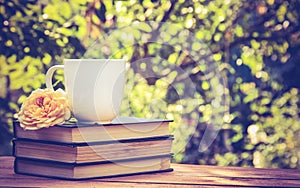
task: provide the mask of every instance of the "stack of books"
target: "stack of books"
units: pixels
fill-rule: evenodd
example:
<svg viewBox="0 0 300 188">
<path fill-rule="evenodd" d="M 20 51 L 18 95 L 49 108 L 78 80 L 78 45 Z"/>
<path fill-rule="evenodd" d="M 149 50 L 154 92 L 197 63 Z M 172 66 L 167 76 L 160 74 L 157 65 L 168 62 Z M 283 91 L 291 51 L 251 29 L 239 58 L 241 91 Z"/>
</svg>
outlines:
<svg viewBox="0 0 300 188">
<path fill-rule="evenodd" d="M 13 142 L 14 146 L 15 163 L 14 168 L 16 173 L 50 177 L 64 179 L 83 179 L 104 177 L 119 176 L 146 173 L 172 171 L 170 167 L 171 155 L 171 149 L 173 137 L 169 132 L 169 124 L 172 120 L 152 119 L 148 119 L 129 117 L 119 117 L 108 124 L 92 124 L 73 122 L 69 122 L 62 125 L 55 125 L 55 126 L 34 131 L 24 130 L 20 127 L 18 122 L 14 122 L 14 132 L 15 138 Z"/>
</svg>

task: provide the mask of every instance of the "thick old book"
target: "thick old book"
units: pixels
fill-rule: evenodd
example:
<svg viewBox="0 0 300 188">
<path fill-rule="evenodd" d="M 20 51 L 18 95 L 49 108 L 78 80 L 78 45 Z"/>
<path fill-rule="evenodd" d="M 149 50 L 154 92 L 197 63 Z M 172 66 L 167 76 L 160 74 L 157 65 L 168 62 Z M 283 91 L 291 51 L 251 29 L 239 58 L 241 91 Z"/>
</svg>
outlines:
<svg viewBox="0 0 300 188">
<path fill-rule="evenodd" d="M 96 142 L 94 143 L 70 144 L 64 144 L 56 142 L 46 142 L 33 140 L 23 139 L 18 139 L 13 141 L 14 145 L 14 156 L 19 157 L 23 157 L 35 159 L 39 159 L 62 162 L 69 163 L 77 163 L 77 164 L 94 162 L 111 161 L 119 160 L 124 159 L 129 159 L 146 157 L 162 155 L 168 155 L 171 151 L 173 137 L 155 137 L 139 139 L 134 139 L 119 141 Z"/>
<path fill-rule="evenodd" d="M 62 179 L 74 179 L 72 180 L 83 179 L 96 178 L 118 176 L 131 175 L 145 173 L 152 173 L 157 172 L 172 171 L 172 168 L 170 168 L 170 155 L 166 155 L 162 156 L 159 156 L 142 158 L 130 160 L 122 160 L 111 162 L 101 162 L 85 164 L 74 164 L 32 159 L 26 158 L 16 158 L 15 161 L 14 169 L 16 173 L 23 174 L 41 176 L 57 178 Z"/>
<path fill-rule="evenodd" d="M 67 143 L 78 143 L 97 142 L 115 140 L 123 140 L 141 138 L 157 137 L 161 136 L 165 136 L 169 135 L 169 123 L 173 120 L 157 119 L 149 119 L 130 117 L 118 117 L 110 123 L 104 124 L 92 124 L 76 122 L 67 122 L 62 125 L 58 125 L 33 131 L 28 130 L 24 130 L 20 127 L 19 122 L 15 121 L 14 124 L 14 130 L 15 138 L 24 138 L 37 140 L 50 141 L 60 142 Z"/>
</svg>

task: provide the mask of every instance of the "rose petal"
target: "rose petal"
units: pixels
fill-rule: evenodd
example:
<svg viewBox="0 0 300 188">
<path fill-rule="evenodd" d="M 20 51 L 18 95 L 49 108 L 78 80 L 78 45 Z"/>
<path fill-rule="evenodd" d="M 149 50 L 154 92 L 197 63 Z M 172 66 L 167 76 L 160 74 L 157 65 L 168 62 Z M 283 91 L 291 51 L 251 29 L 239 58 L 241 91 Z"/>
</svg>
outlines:
<svg viewBox="0 0 300 188">
<path fill-rule="evenodd" d="M 20 126 L 26 130 L 37 130 L 41 128 L 49 127 L 54 125 L 62 123 L 66 120 L 70 118 L 71 114 L 67 101 L 66 95 L 64 91 L 60 89 L 56 91 L 53 91 L 49 89 L 38 89 L 33 91 L 30 95 L 22 105 L 19 114 L 18 112 L 18 117 L 20 122 Z"/>
</svg>

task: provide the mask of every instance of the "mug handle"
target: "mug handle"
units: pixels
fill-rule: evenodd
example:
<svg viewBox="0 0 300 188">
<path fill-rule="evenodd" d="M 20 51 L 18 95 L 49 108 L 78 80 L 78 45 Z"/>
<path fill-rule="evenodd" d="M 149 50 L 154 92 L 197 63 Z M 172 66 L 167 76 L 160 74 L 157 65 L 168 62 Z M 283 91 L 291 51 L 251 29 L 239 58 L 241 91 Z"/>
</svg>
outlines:
<svg viewBox="0 0 300 188">
<path fill-rule="evenodd" d="M 56 65 L 51 67 L 50 67 L 46 73 L 46 87 L 49 89 L 54 90 L 52 82 L 53 75 L 56 70 L 61 69 L 63 70 L 64 69 L 64 65 Z"/>
</svg>

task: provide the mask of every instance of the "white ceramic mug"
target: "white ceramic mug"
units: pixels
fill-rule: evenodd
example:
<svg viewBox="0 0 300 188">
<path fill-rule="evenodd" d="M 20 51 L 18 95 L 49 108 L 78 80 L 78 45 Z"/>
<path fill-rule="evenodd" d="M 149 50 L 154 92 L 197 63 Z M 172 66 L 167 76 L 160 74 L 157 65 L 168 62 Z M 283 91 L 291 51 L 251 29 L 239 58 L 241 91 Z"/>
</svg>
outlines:
<svg viewBox="0 0 300 188">
<path fill-rule="evenodd" d="M 50 67 L 46 74 L 46 84 L 47 88 L 53 89 L 52 82 L 52 78 L 55 71 L 62 68 L 64 71 L 64 75 L 66 91 L 71 109 L 75 117 L 78 121 L 92 123 L 106 123 L 111 121 L 118 115 L 120 108 L 123 96 L 125 81 L 125 60 L 121 59 L 64 59 L 64 65 L 57 65 Z"/>
</svg>

